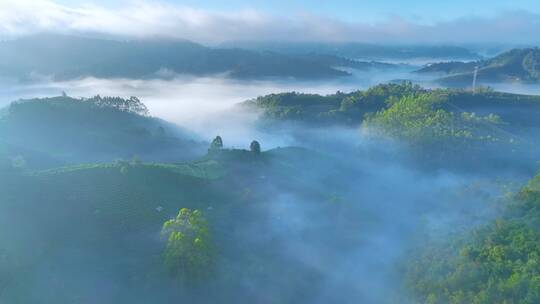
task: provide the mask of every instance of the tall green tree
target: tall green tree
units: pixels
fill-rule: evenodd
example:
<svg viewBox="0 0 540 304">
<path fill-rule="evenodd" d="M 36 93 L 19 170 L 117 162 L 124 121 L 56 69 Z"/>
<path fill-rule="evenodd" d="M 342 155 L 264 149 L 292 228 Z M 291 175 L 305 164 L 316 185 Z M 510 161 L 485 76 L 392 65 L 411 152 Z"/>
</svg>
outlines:
<svg viewBox="0 0 540 304">
<path fill-rule="evenodd" d="M 179 211 L 176 218 L 166 221 L 163 226 L 162 230 L 162 234 L 167 240 L 164 256 L 164 262 L 168 271 L 185 282 L 195 282 L 201 279 L 207 278 L 211 273 L 212 266 L 214 262 L 215 252 L 212 243 L 208 223 L 201 211 L 184 208 Z"/>
</svg>

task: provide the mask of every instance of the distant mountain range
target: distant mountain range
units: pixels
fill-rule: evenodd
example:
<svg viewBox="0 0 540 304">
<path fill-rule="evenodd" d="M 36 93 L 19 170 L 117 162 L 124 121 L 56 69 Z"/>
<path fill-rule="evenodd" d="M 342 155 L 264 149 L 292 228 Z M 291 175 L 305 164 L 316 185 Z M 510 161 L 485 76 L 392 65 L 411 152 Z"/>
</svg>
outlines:
<svg viewBox="0 0 540 304">
<path fill-rule="evenodd" d="M 359 61 L 343 58 L 335 55 L 301 54 L 282 54 L 271 51 L 245 50 L 236 48 L 211 48 L 188 41 L 176 40 L 146 40 L 124 41 L 45 34 L 0 42 L 0 76 L 28 79 L 39 77 L 51 77 L 55 80 L 65 80 L 91 76 L 103 78 L 146 78 L 171 77 L 177 74 L 184 74 L 196 76 L 221 75 L 241 79 L 283 77 L 305 79 L 330 78 L 348 76 L 349 73 L 335 67 L 346 67 L 356 69 L 387 68 L 393 65 Z"/>
<path fill-rule="evenodd" d="M 391 60 L 432 59 L 476 60 L 481 59 L 480 55 L 464 47 L 452 46 L 398 45 L 380 45 L 364 43 L 358 43 L 346 42 L 342 43 L 292 42 L 228 42 L 221 45 L 224 47 L 235 47 L 252 50 L 265 51 L 270 51 L 288 54 L 306 54 L 313 53 L 331 55 L 362 60 L 376 60 L 380 61 Z"/>
<path fill-rule="evenodd" d="M 436 73 L 444 75 L 438 82 L 447 85 L 456 85 L 458 86 L 470 84 L 473 78 L 475 68 L 478 67 L 478 75 L 477 79 L 478 83 L 515 82 L 536 82 L 540 81 L 540 49 L 536 48 L 526 48 L 522 49 L 515 49 L 501 54 L 493 58 L 485 60 L 470 62 L 448 62 L 432 64 L 420 69 L 418 73 Z"/>
</svg>

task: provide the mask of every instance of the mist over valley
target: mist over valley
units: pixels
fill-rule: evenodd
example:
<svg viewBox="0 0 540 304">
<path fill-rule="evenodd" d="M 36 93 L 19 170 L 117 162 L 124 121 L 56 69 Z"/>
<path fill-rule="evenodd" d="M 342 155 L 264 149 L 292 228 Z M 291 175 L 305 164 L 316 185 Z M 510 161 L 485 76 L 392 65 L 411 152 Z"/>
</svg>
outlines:
<svg viewBox="0 0 540 304">
<path fill-rule="evenodd" d="M 356 303 L 391 304 L 540 303 L 540 174 L 540 88 L 537 40 L 530 34 L 540 18 L 534 4 L 513 4 L 522 11 L 506 11 L 499 1 L 492 2 L 493 12 L 475 4 L 479 15 L 470 15 L 423 1 L 427 15 L 420 18 L 411 5 L 389 1 L 359 7 L 339 1 L 326 5 L 276 2 L 272 5 L 231 2 L 227 10 L 209 0 L 191 7 L 188 2 L 84 3 L 77 1 L 23 0 L 0 3 L 0 227 L 0 303 L 116 303 Z M 379 12 L 402 14 L 389 21 Z"/>
</svg>

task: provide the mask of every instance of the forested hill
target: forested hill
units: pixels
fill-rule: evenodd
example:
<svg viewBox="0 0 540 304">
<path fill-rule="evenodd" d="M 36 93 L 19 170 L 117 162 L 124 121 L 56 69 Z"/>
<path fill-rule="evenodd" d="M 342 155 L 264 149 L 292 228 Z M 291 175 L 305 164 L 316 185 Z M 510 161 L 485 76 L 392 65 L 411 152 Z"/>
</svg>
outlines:
<svg viewBox="0 0 540 304">
<path fill-rule="evenodd" d="M 58 80 L 77 78 L 92 76 L 106 78 L 118 77 L 133 78 L 169 77 L 175 73 L 199 76 L 223 74 L 236 78 L 288 77 L 306 79 L 328 78 L 345 76 L 349 74 L 332 67 L 337 63 L 352 63 L 343 59 L 327 58 L 323 60 L 310 56 L 295 56 L 279 54 L 274 52 L 252 51 L 239 49 L 211 48 L 188 41 L 155 39 L 156 40 L 123 41 L 46 34 L 0 42 L 0 76 L 25 78 L 39 76 L 52 76 Z"/>
<path fill-rule="evenodd" d="M 0 154 L 4 154 L 11 158 L 22 158 L 27 165 L 37 164 L 46 165 L 59 165 L 63 163 L 81 162 L 112 161 L 119 158 L 131 158 L 135 156 L 148 160 L 170 161 L 190 158 L 205 150 L 206 146 L 201 144 L 188 132 L 174 125 L 159 119 L 150 117 L 144 104 L 134 97 L 128 99 L 96 96 L 88 99 L 77 99 L 66 96 L 49 98 L 15 101 L 0 113 Z"/>
<path fill-rule="evenodd" d="M 417 249 L 414 257 L 406 262 L 406 279 L 408 287 L 420 303 L 477 303 L 481 304 L 500 303 L 540 303 L 540 273 L 537 260 L 540 255 L 540 235 L 539 231 L 540 215 L 538 210 L 540 203 L 540 176 L 536 176 L 516 194 L 510 196 L 502 216 L 471 231 L 457 235 L 447 236 L 437 236 L 436 240 L 423 240 L 429 245 Z"/>
<path fill-rule="evenodd" d="M 283 148 L 257 153 L 245 150 L 220 149 L 198 161 L 183 163 L 157 163 L 123 162 L 69 166 L 47 170 L 5 175 L 0 170 L 0 182 L 5 186 L 0 193 L 0 212 L 5 215 L 0 222 L 4 244 L 0 261 L 2 298 L 11 303 L 68 303 L 112 298 L 108 293 L 96 295 L 89 287 L 111 282 L 107 290 L 123 303 L 170 303 L 172 299 L 184 300 L 192 290 L 185 287 L 170 270 L 176 268 L 166 263 L 164 247 L 167 240 L 159 237 L 161 227 L 183 207 L 204 212 L 212 237 L 209 241 L 212 247 L 185 252 L 192 257 L 215 250 L 218 256 L 209 261 L 218 263 L 216 268 L 208 267 L 209 263 L 191 262 L 187 268 L 195 274 L 188 281 L 198 283 L 198 274 L 211 273 L 209 277 L 203 276 L 204 290 L 211 289 L 188 303 L 238 303 L 249 299 L 249 303 L 258 303 L 259 292 L 251 290 L 246 294 L 246 282 L 262 286 L 281 299 L 284 289 L 291 299 L 297 291 L 297 285 L 307 281 L 316 286 L 302 296 L 316 299 L 326 281 L 314 275 L 314 271 L 303 263 L 290 263 L 283 267 L 284 260 L 288 255 L 282 249 L 286 240 L 265 235 L 269 225 L 283 225 L 277 216 L 287 216 L 281 211 L 274 216 L 262 211 L 279 203 L 275 196 L 295 191 L 294 206 L 305 208 L 313 215 L 322 220 L 328 217 L 359 226 L 359 221 L 352 221 L 353 208 L 346 204 L 337 203 L 333 192 L 342 188 L 340 176 L 353 170 L 344 166 L 337 168 L 331 161 L 305 149 Z M 340 244 L 339 226 L 328 224 L 325 228 L 305 231 L 303 237 L 315 238 L 334 247 Z M 325 173 L 333 177 L 322 183 L 315 176 L 322 165 L 329 168 Z M 273 278 L 283 277 L 283 271 L 299 279 L 284 283 Z M 366 234 L 355 234 L 355 239 L 364 239 Z M 331 259 L 335 254 L 324 252 L 323 256 Z M 244 232 L 257 233 L 253 239 Z M 362 224 L 363 232 L 371 226 Z M 35 280 L 36 273 L 44 274 Z"/>
<path fill-rule="evenodd" d="M 303 127 L 319 128 L 323 127 L 338 127 L 358 129 L 378 137 L 391 138 L 414 148 L 422 158 L 422 163 L 434 162 L 438 165 L 452 163 L 454 167 L 465 166 L 473 166 L 479 170 L 490 166 L 512 163 L 514 168 L 524 169 L 528 172 L 534 171 L 536 158 L 540 145 L 537 134 L 540 129 L 540 97 L 496 92 L 488 89 L 483 89 L 473 94 L 469 91 L 454 89 L 442 89 L 430 90 L 408 83 L 378 85 L 367 90 L 348 93 L 338 93 L 325 96 L 292 92 L 265 96 L 245 102 L 240 106 L 260 112 L 260 128 L 273 130 L 281 128 L 293 133 Z"/>
<path fill-rule="evenodd" d="M 261 119 L 268 122 L 292 122 L 308 124 L 316 124 L 323 123 L 327 124 L 359 126 L 363 121 L 366 114 L 387 110 L 398 100 L 404 97 L 411 96 L 428 95 L 437 100 L 437 104 L 449 111 L 474 113 L 481 115 L 495 114 L 505 118 L 507 122 L 520 125 L 540 126 L 536 118 L 540 113 L 540 97 L 531 95 L 524 95 L 496 92 L 490 89 L 481 89 L 475 94 L 465 90 L 457 89 L 440 89 L 432 90 L 408 82 L 384 84 L 372 87 L 364 91 L 356 91 L 349 93 L 338 92 L 330 95 L 308 94 L 293 92 L 266 95 L 244 102 L 241 106 L 261 111 Z"/>
<path fill-rule="evenodd" d="M 417 72 L 424 73 L 441 73 L 446 75 L 439 81 L 445 84 L 452 85 L 469 85 L 472 81 L 475 68 L 478 67 L 478 74 L 477 81 L 480 83 L 489 83 L 509 81 L 512 82 L 540 82 L 540 49 L 536 48 L 526 48 L 524 49 L 515 49 L 499 55 L 493 58 L 476 62 L 453 62 L 432 64 L 421 69 Z"/>
</svg>

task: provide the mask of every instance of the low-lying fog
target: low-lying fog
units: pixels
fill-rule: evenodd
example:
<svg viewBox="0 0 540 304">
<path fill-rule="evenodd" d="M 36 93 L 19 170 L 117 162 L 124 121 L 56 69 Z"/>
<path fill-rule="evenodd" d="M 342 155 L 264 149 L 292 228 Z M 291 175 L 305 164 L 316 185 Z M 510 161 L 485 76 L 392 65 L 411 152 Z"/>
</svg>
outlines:
<svg viewBox="0 0 540 304">
<path fill-rule="evenodd" d="M 337 91 L 348 92 L 369 87 L 384 82 L 402 79 L 411 79 L 412 67 L 405 67 L 387 72 L 354 72 L 353 76 L 336 80 L 302 81 L 289 79 L 273 80 L 237 80 L 219 77 L 199 77 L 179 76 L 168 79 L 150 79 L 144 80 L 122 79 L 104 79 L 90 78 L 61 82 L 41 80 L 30 83 L 20 83 L 0 79 L 0 108 L 15 100 L 29 98 L 58 96 L 64 91 L 71 97 L 90 97 L 98 94 L 102 96 L 119 96 L 123 97 L 136 96 L 147 105 L 152 115 L 177 124 L 199 134 L 207 139 L 219 134 L 228 139 L 227 145 L 244 145 L 254 138 L 266 140 L 265 147 L 285 145 L 289 143 L 286 138 L 263 138 L 267 135 L 257 133 L 250 125 L 255 118 L 252 114 L 240 113 L 236 111 L 227 113 L 227 120 L 219 119 L 223 113 L 234 105 L 247 100 L 268 94 L 294 91 L 306 93 L 331 94 Z"/>
<path fill-rule="evenodd" d="M 84 79 L 60 82 L 42 80 L 29 83 L 23 83 L 0 79 L 0 108 L 15 100 L 29 98 L 58 96 L 64 91 L 71 97 L 90 97 L 98 94 L 104 96 L 139 97 L 148 107 L 152 115 L 180 125 L 208 139 L 218 134 L 228 138 L 228 145 L 244 145 L 253 138 L 266 140 L 266 147 L 291 144 L 286 138 L 264 138 L 269 135 L 256 133 L 251 124 L 255 118 L 252 114 L 241 113 L 237 111 L 227 113 L 226 119 L 219 119 L 225 111 L 240 102 L 267 94 L 293 91 L 306 93 L 331 94 L 337 91 L 347 92 L 366 89 L 377 84 L 392 81 L 411 80 L 426 87 L 437 87 L 427 76 L 412 73 L 419 66 L 403 65 L 402 68 L 383 71 L 368 71 L 364 72 L 352 71 L 354 76 L 335 80 L 303 81 L 289 79 L 273 80 L 236 80 L 218 77 L 199 77 L 179 76 L 168 79 L 149 79 L 145 80 L 84 78 Z M 540 94 L 540 85 L 514 84 L 491 84 L 496 90 L 517 93 Z"/>
</svg>

